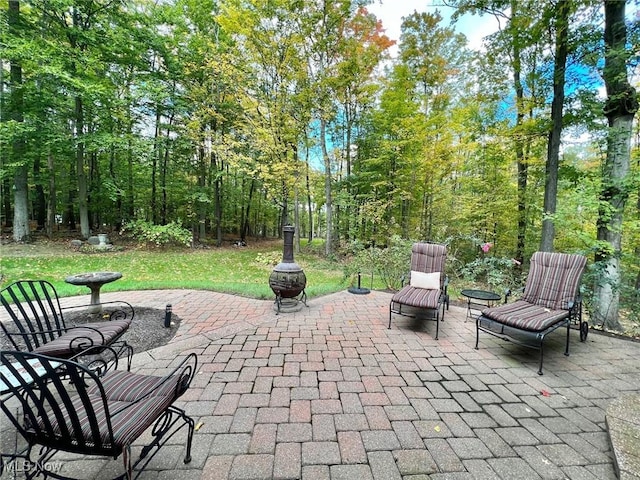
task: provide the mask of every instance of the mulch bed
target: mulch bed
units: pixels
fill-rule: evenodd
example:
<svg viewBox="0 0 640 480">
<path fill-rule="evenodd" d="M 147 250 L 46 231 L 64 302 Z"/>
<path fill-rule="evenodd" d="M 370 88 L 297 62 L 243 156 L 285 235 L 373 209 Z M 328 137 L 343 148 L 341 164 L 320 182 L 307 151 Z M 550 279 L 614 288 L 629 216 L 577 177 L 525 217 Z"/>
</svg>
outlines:
<svg viewBox="0 0 640 480">
<path fill-rule="evenodd" d="M 136 353 L 149 350 L 167 344 L 175 335 L 181 322 L 180 318 L 173 312 L 171 319 L 171 327 L 164 328 L 165 311 L 161 309 L 146 308 L 134 306 L 135 312 L 134 318 L 128 330 L 121 338 L 131 345 Z M 104 317 L 108 310 L 103 313 L 93 314 L 80 310 L 63 312 L 67 326 L 73 326 L 93 322 L 105 321 Z M 0 347 L 3 351 L 13 349 L 5 335 L 0 335 Z M 13 332 L 17 330 L 14 325 L 10 324 L 7 329 Z"/>
</svg>

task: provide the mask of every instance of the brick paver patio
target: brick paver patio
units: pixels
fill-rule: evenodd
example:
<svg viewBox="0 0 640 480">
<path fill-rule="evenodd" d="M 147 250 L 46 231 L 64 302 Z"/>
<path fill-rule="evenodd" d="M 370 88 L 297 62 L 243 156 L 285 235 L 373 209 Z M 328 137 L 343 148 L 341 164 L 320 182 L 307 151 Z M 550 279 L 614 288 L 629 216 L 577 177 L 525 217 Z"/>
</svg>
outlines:
<svg viewBox="0 0 640 480">
<path fill-rule="evenodd" d="M 199 354 L 200 367 L 191 388 L 178 402 L 197 422 L 191 463 L 183 464 L 185 431 L 179 432 L 156 454 L 138 478 L 147 479 L 213 480 L 218 479 L 392 480 L 397 479 L 616 479 L 604 415 L 610 402 L 623 394 L 640 391 L 640 344 L 591 332 L 586 343 L 580 343 L 578 331 L 571 331 L 571 356 L 564 357 L 564 330 L 553 333 L 545 351 L 544 376 L 537 376 L 538 353 L 482 334 L 480 350 L 475 350 L 475 323 L 465 321 L 465 309 L 451 306 L 441 327 L 439 341 L 433 339 L 436 324 L 395 316 L 391 330 L 387 329 L 390 294 L 376 291 L 364 296 L 343 292 L 312 299 L 300 312 L 275 314 L 272 302 L 202 291 L 175 290 L 103 293 L 104 302 L 119 297 L 137 306 L 161 308 L 168 302 L 182 319 L 178 334 L 169 345 L 134 356 L 133 371 L 160 373 L 189 351 Z M 123 472 L 121 459 L 89 458 L 60 453 L 64 474 L 89 480 L 112 478 Z M 3 438 L 10 428 L 3 421 Z"/>
</svg>

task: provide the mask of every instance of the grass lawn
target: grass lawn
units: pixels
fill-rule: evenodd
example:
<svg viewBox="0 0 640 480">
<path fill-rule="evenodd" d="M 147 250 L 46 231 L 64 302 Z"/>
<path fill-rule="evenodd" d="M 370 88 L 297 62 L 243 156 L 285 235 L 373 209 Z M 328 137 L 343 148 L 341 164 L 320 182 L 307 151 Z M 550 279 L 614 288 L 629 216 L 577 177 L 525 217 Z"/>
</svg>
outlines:
<svg viewBox="0 0 640 480">
<path fill-rule="evenodd" d="M 184 248 L 150 250 L 130 247 L 120 251 L 107 251 L 99 253 L 83 253 L 73 250 L 65 243 L 48 242 L 41 248 L 26 247 L 21 250 L 19 245 L 12 245 L 11 249 L 3 250 L 0 265 L 3 286 L 17 280 L 32 279 L 47 279 L 54 285 L 60 296 L 83 295 L 88 292 L 86 287 L 67 284 L 64 280 L 68 275 L 94 271 L 118 271 L 124 275 L 121 279 L 103 286 L 101 292 L 147 289 L 198 289 L 229 293 L 262 299 L 271 299 L 274 295 L 267 282 L 273 268 L 282 258 L 282 242 L 275 241 L 242 248 L 225 247 L 193 250 Z M 351 285 L 351 279 L 345 279 L 341 263 L 330 262 L 314 254 L 304 252 L 295 254 L 295 260 L 303 269 L 307 278 L 306 294 L 310 297 L 322 295 L 346 289 Z"/>
</svg>

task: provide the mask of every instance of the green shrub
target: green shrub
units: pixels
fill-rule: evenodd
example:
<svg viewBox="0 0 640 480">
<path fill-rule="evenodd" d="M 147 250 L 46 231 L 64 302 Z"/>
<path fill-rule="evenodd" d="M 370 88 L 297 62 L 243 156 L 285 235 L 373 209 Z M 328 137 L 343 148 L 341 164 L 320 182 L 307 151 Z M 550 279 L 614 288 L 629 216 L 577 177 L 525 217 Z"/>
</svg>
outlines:
<svg viewBox="0 0 640 480">
<path fill-rule="evenodd" d="M 461 268 L 460 273 L 466 284 L 471 284 L 483 287 L 487 287 L 491 290 L 501 293 L 508 289 L 513 290 L 524 286 L 523 279 L 515 261 L 511 259 L 501 257 L 483 256 L 466 264 Z"/>
<path fill-rule="evenodd" d="M 137 241 L 158 246 L 181 245 L 191 246 L 192 235 L 190 231 L 184 228 L 177 222 L 171 222 L 165 225 L 157 225 L 144 220 L 137 220 L 126 223 L 121 232 L 129 232 Z"/>
<path fill-rule="evenodd" d="M 403 239 L 398 236 L 393 236 L 390 240 L 388 246 L 383 248 L 371 247 L 366 247 L 363 243 L 358 241 L 352 242 L 349 249 L 352 256 L 351 260 L 347 262 L 344 268 L 345 278 L 354 277 L 359 271 L 365 274 L 373 272 L 379 276 L 387 289 L 398 290 L 402 285 L 403 280 L 409 272 L 410 266 L 412 241 Z"/>
</svg>

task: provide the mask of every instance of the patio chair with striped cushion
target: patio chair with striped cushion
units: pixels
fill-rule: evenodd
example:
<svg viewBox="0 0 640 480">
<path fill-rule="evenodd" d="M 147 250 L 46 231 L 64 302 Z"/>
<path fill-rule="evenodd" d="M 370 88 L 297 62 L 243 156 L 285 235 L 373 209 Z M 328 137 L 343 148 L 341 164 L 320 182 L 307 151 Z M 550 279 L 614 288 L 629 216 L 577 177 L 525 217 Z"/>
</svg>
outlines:
<svg viewBox="0 0 640 480">
<path fill-rule="evenodd" d="M 586 339 L 587 322 L 582 322 L 581 313 L 581 303 L 579 299 L 579 285 L 586 263 L 586 259 L 583 255 L 544 252 L 537 252 L 533 254 L 522 297 L 514 302 L 484 309 L 476 321 L 476 349 L 478 349 L 479 332 L 483 331 L 497 337 L 540 350 L 540 357 L 538 374 L 542 375 L 543 353 L 543 342 L 548 334 L 563 326 L 567 327 L 565 355 L 569 355 L 569 330 L 573 319 L 580 322 L 581 340 Z"/>
<path fill-rule="evenodd" d="M 108 364 L 113 368 L 99 377 L 93 371 L 71 360 L 55 358 L 28 352 L 2 351 L 0 385 L 11 401 L 2 402 L 1 408 L 28 443 L 27 453 L 21 454 L 36 468 L 29 472 L 33 476 L 48 472 L 38 470 L 39 466 L 46 466 L 58 451 L 118 458 L 122 453 L 127 479 L 132 478 L 131 444 L 153 425 L 151 443 L 143 448 L 136 467 L 147 458 L 141 469 L 148 463 L 150 450 L 161 446 L 184 426 L 189 426 L 184 463 L 190 462 L 194 422 L 185 412 L 172 404 L 188 389 L 197 368 L 197 357 L 192 352 L 166 376 L 143 375 L 117 369 L 117 353 L 108 347 L 100 352 L 104 355 L 107 351 L 116 358 Z M 31 453 L 35 444 L 44 447 L 36 450 L 40 458 L 31 459 Z M 15 407 L 16 398 L 20 408 Z"/>
<path fill-rule="evenodd" d="M 435 339 L 438 339 L 440 322 L 444 317 L 445 305 L 448 309 L 449 298 L 447 294 L 448 279 L 445 274 L 445 268 L 447 249 L 445 245 L 429 243 L 414 243 L 412 247 L 410 270 L 410 282 L 393 295 L 389 309 L 389 327 L 391 329 L 392 313 L 437 321 Z"/>
</svg>

